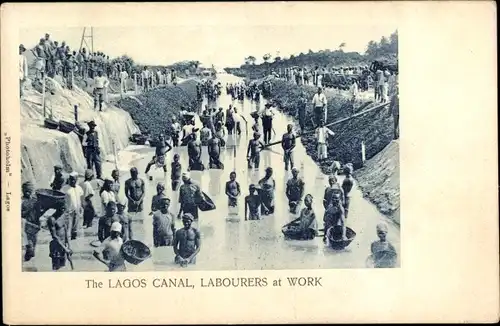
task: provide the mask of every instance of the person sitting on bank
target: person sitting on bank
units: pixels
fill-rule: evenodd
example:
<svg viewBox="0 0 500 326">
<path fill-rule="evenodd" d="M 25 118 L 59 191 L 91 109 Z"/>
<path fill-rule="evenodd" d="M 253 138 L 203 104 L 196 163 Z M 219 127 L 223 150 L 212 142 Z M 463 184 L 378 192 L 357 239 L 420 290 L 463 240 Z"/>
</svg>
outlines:
<svg viewBox="0 0 500 326">
<path fill-rule="evenodd" d="M 113 222 L 110 227 L 110 231 L 109 236 L 104 239 L 103 240 L 98 248 L 94 250 L 93 255 L 96 259 L 107 266 L 110 272 L 122 272 L 126 271 L 125 261 L 121 253 L 121 248 L 123 244 L 123 239 L 121 238 L 122 226 L 119 222 Z"/>
<path fill-rule="evenodd" d="M 172 246 L 174 240 L 175 228 L 174 215 L 169 211 L 170 203 L 170 199 L 166 195 L 162 195 L 162 196 L 159 200 L 159 209 L 154 212 L 153 217 L 153 241 L 155 247 L 168 246 Z"/>
<path fill-rule="evenodd" d="M 301 210 L 299 218 L 291 222 L 289 226 L 288 230 L 293 232 L 300 236 L 301 239 L 306 240 L 311 240 L 315 238 L 318 233 L 318 227 L 316 217 L 314 212 L 312 208 L 313 198 L 311 194 L 307 194 L 304 199 L 304 203 L 305 207 Z"/>
<path fill-rule="evenodd" d="M 371 245 L 371 251 L 375 269 L 376 268 L 392 268 L 396 263 L 397 258 L 397 254 L 396 250 L 392 244 L 387 240 L 388 226 L 386 222 L 382 222 L 376 225 L 376 230 L 379 241 L 374 241 Z"/>
<path fill-rule="evenodd" d="M 201 238 L 199 230 L 191 226 L 194 219 L 192 215 L 187 213 L 182 216 L 182 220 L 184 227 L 176 231 L 174 239 L 174 243 L 175 263 L 179 264 L 183 267 L 187 267 L 187 264 L 196 264 L 196 255 L 200 252 L 201 246 Z"/>
</svg>

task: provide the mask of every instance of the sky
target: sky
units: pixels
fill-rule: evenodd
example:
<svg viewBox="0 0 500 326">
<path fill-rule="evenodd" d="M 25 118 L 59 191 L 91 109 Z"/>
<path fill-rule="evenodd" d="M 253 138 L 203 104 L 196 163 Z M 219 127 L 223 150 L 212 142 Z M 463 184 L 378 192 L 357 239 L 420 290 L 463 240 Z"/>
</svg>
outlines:
<svg viewBox="0 0 500 326">
<path fill-rule="evenodd" d="M 352 25 L 346 26 L 324 25 L 287 25 L 225 26 L 221 25 L 209 26 L 194 25 L 184 26 L 179 25 L 171 26 L 109 27 L 93 27 L 94 50 L 103 52 L 112 57 L 128 54 L 139 64 L 166 65 L 185 60 L 199 60 L 205 67 L 214 64 L 217 68 L 234 67 L 243 64 L 245 56 L 254 55 L 257 59 L 257 63 L 263 62 L 262 57 L 266 52 L 276 57 L 278 50 L 281 57 L 288 57 L 292 54 L 307 53 L 309 49 L 316 51 L 328 49 L 335 50 L 342 42 L 346 43 L 344 51 L 356 51 L 364 54 L 367 43 L 371 40 L 379 41 L 382 36 L 388 36 L 396 30 L 397 26 L 385 25 Z M 21 29 L 19 37 L 21 43 L 28 47 L 33 47 L 46 32 L 50 33 L 53 40 L 66 41 L 72 50 L 79 49 L 84 27 L 39 27 L 35 28 Z M 87 28 L 89 35 L 91 28 Z"/>
</svg>

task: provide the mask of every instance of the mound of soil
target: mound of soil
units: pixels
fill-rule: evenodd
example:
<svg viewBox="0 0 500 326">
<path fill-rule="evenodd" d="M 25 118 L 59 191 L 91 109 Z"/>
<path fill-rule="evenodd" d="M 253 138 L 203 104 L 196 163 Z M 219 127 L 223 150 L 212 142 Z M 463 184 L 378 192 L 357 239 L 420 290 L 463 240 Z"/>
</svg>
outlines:
<svg viewBox="0 0 500 326">
<path fill-rule="evenodd" d="M 192 80 L 188 80 L 176 86 L 169 85 L 168 87 L 154 89 L 144 94 L 137 96 L 131 96 L 121 99 L 117 103 L 118 107 L 128 112 L 143 133 L 148 132 L 153 136 L 162 133 L 170 133 L 171 118 L 175 115 L 178 119 L 180 110 L 186 110 L 194 113 L 198 108 L 196 88 L 196 81 Z"/>
<path fill-rule="evenodd" d="M 371 159 L 365 163 L 365 166 L 354 173 L 356 180 L 364 195 L 370 199 L 379 209 L 383 213 L 392 217 L 395 222 L 400 223 L 400 188 L 399 153 L 399 141 L 393 141 L 385 148 Z"/>
<path fill-rule="evenodd" d="M 328 173 L 333 161 L 339 161 L 343 164 L 352 163 L 355 169 L 362 167 L 361 142 L 365 143 L 365 155 L 367 160 L 373 157 L 388 145 L 393 140 L 393 118 L 388 113 L 388 107 L 372 111 L 364 115 L 330 127 L 335 135 L 329 138 L 328 153 L 328 159 L 320 164 L 323 172 Z M 310 102 L 317 88 L 313 86 L 299 86 L 280 80 L 273 79 L 272 84 L 272 89 L 269 100 L 281 110 L 295 116 L 301 93 L 305 92 L 306 97 Z M 336 121 L 373 106 L 371 101 L 356 102 L 354 108 L 348 97 L 337 90 L 326 89 L 325 93 L 328 103 L 327 123 Z M 314 134 L 301 136 L 301 140 L 305 147 L 308 154 L 314 158 L 318 156 Z M 308 103 L 306 115 L 307 119 L 306 131 L 312 129 L 312 105 Z"/>
</svg>

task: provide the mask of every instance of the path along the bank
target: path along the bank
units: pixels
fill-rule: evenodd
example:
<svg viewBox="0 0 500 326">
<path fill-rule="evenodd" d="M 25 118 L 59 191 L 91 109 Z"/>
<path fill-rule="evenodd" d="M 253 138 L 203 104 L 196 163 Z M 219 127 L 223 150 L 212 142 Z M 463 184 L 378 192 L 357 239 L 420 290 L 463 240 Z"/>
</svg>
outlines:
<svg viewBox="0 0 500 326">
<path fill-rule="evenodd" d="M 233 100 L 224 93 L 214 106 L 226 108 L 232 103 L 248 122 L 248 134 L 243 123 L 241 136 L 228 140 L 226 149 L 223 153 L 224 170 L 192 171 L 191 176 L 216 203 L 218 209 L 208 212 L 201 212 L 198 225 L 202 236 L 202 247 L 195 265 L 190 265 L 187 270 L 240 270 L 285 269 L 350 268 L 364 268 L 366 259 L 370 252 L 370 244 L 377 239 L 376 224 L 385 220 L 389 225 L 388 240 L 392 242 L 400 257 L 400 231 L 397 225 L 377 211 L 376 207 L 362 197 L 362 193 L 355 185 L 352 191 L 349 215 L 346 224 L 358 234 L 353 242 L 343 251 L 335 251 L 325 246 L 320 237 L 310 241 L 299 241 L 285 240 L 281 232 L 282 226 L 297 217 L 288 213 L 288 202 L 285 195 L 285 183 L 291 175 L 285 171 L 281 147 L 277 145 L 261 153 L 261 166 L 259 171 L 247 169 L 246 153 L 248 140 L 252 137 L 250 112 L 263 107 L 265 101 L 261 99 L 260 104 L 247 100 L 243 102 Z M 152 197 L 156 192 L 156 183 L 163 180 L 163 170 L 152 168 L 153 181 L 149 181 L 143 173 L 147 163 L 154 153 L 154 149 L 146 146 L 130 146 L 119 154 L 119 167 L 121 171 L 122 187 L 129 176 L 129 167 L 136 166 L 146 183 L 145 211 L 133 221 L 134 236 L 152 248 L 152 258 L 137 266 L 127 264 L 128 271 L 176 270 L 180 267 L 173 263 L 174 256 L 172 247 L 154 248 L 152 240 L 152 218 L 148 215 Z M 264 169 L 268 166 L 273 167 L 276 184 L 276 209 L 274 214 L 257 221 L 244 221 L 244 198 L 248 193 L 248 186 L 264 176 Z M 328 178 L 307 154 L 301 142 L 297 141 L 295 152 L 295 162 L 305 183 L 305 194 L 311 193 L 314 198 L 313 206 L 321 229 L 324 210 L 322 204 L 324 190 L 328 183 Z M 97 223 L 95 219 L 92 229 L 82 230 L 80 237 L 72 242 L 75 271 L 106 271 L 105 267 L 92 256 L 93 248 L 89 243 L 96 239 Z M 229 172 L 237 171 L 237 179 L 243 192 L 239 202 L 239 219 L 232 218 L 228 219 L 227 198 L 224 193 L 225 182 L 229 179 Z M 35 259 L 23 265 L 24 270 L 51 271 L 51 266 L 48 249 L 50 235 L 45 230 L 40 233 Z M 272 140 L 279 140 L 286 129 L 286 125 L 294 122 L 291 118 L 277 111 L 273 123 L 276 134 Z M 178 147 L 167 155 L 168 169 L 174 153 L 179 153 L 183 170 L 187 169 L 188 155 L 185 147 Z M 170 170 L 166 178 L 167 193 L 172 199 L 172 212 L 177 216 L 178 208 L 178 195 L 170 190 Z M 232 75 L 222 74 L 218 76 L 222 84 L 238 82 L 242 80 Z M 108 162 L 103 165 L 104 175 L 109 176 L 115 165 Z M 208 155 L 205 147 L 202 157 L 204 164 L 208 167 Z M 182 227 L 181 221 L 176 219 L 176 228 Z M 236 151 L 232 150 L 235 143 Z M 338 182 L 343 180 L 341 175 Z"/>
</svg>

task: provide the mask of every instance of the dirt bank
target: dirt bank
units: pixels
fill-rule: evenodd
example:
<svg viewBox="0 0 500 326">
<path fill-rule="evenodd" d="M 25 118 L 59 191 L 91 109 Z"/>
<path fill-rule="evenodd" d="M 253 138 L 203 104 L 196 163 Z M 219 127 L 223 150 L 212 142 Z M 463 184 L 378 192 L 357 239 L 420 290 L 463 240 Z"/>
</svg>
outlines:
<svg viewBox="0 0 500 326">
<path fill-rule="evenodd" d="M 79 138 L 75 133 L 64 133 L 58 130 L 47 129 L 43 125 L 42 94 L 27 83 L 24 97 L 21 101 L 21 167 L 22 181 L 33 181 L 37 187 L 47 187 L 50 182 L 54 165 L 61 164 L 66 172 L 76 171 L 82 174 L 86 166 Z M 52 90 L 54 94 L 47 92 L 46 104 L 47 112 L 51 111 L 56 120 L 62 120 L 74 123 L 74 105 L 78 105 L 78 118 L 79 122 L 95 121 L 100 135 L 100 148 L 103 161 L 108 156 L 113 154 L 112 140 L 114 140 L 117 150 L 124 148 L 128 145 L 128 139 L 132 133 L 138 132 L 139 129 L 127 112 L 111 105 L 104 105 L 104 111 L 99 113 L 93 110 L 93 99 L 86 91 L 76 86 L 71 90 L 65 89 L 55 80 L 47 78 L 47 87 Z"/>
<path fill-rule="evenodd" d="M 183 109 L 190 111 L 195 111 L 198 107 L 196 103 L 196 80 L 188 80 L 176 86 L 168 85 L 167 87 L 155 89 L 147 93 L 118 100 L 117 105 L 122 109 L 128 112 L 143 132 L 148 131 L 153 135 L 163 132 L 168 131 L 170 127 L 172 115 L 178 115 L 179 111 Z"/>
<path fill-rule="evenodd" d="M 365 168 L 356 172 L 361 179 L 360 184 L 363 188 L 364 193 L 384 214 L 393 215 L 399 211 L 399 155 L 398 146 L 385 149 L 391 142 L 393 137 L 393 119 L 388 113 L 388 108 L 386 107 L 336 125 L 330 128 L 336 133 L 330 138 L 328 148 L 328 160 L 320 165 L 324 173 L 330 173 L 330 167 L 334 160 L 344 163 L 352 162 L 356 171 L 362 167 L 361 143 L 364 142 L 366 158 Z M 337 90 L 327 89 L 325 93 L 328 103 L 328 111 L 327 122 L 333 122 L 374 106 L 371 95 L 363 92 L 353 108 L 348 93 Z M 312 99 L 316 88 L 312 86 L 297 86 L 281 80 L 271 79 L 272 91 L 269 100 L 281 110 L 293 115 L 296 113 L 301 92 L 305 91 L 307 99 Z M 316 142 L 313 135 L 303 135 L 301 139 L 308 153 L 314 160 L 317 156 Z M 312 129 L 312 107 L 308 104 L 306 129 Z M 375 176 L 377 171 L 385 174 Z M 375 156 L 382 152 L 381 156 Z"/>
</svg>

